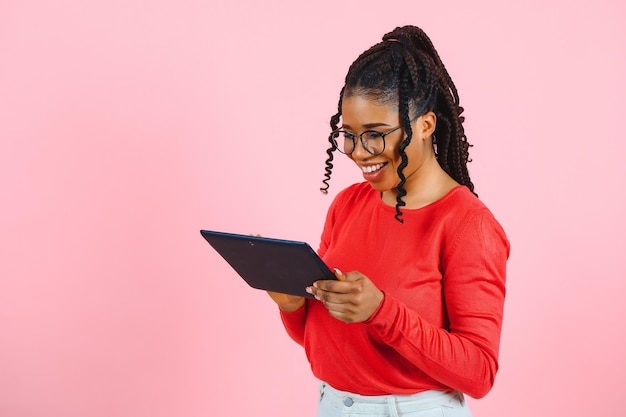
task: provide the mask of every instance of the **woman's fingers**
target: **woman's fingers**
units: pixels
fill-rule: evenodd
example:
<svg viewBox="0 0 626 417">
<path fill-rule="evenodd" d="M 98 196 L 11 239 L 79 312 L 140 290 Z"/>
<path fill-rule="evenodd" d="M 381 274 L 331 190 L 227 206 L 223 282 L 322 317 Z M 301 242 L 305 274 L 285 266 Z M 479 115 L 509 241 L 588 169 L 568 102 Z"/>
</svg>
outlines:
<svg viewBox="0 0 626 417">
<path fill-rule="evenodd" d="M 315 282 L 313 286 L 308 289 L 311 294 L 325 305 L 331 315 L 345 322 L 357 322 L 367 320 L 379 306 L 383 298 L 383 293 L 366 277 L 357 271 L 355 271 L 345 274 L 335 270 L 338 280 L 324 280 Z"/>
</svg>

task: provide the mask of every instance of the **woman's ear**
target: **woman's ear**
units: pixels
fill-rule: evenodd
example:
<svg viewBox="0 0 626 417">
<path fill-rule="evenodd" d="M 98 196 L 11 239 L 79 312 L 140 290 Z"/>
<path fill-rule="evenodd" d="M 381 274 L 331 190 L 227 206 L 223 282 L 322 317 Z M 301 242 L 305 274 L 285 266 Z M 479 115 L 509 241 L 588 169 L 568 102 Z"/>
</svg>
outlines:
<svg viewBox="0 0 626 417">
<path fill-rule="evenodd" d="M 435 113 L 430 111 L 420 116 L 417 120 L 417 129 L 420 133 L 423 139 L 431 137 L 435 130 L 436 129 L 437 117 Z"/>
</svg>

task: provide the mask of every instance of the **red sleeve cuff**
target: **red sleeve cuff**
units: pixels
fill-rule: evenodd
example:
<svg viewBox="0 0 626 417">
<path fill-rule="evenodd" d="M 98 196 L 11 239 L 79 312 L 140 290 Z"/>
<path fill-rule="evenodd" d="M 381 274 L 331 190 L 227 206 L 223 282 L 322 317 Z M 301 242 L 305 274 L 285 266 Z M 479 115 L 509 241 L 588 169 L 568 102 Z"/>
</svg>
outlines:
<svg viewBox="0 0 626 417">
<path fill-rule="evenodd" d="M 384 317 L 384 312 L 382 315 L 380 311 L 387 310 L 390 308 L 386 305 L 389 304 L 387 294 L 383 292 L 383 299 L 377 308 L 373 313 L 364 323 L 366 324 L 375 323 L 379 320 L 376 319 L 380 316 Z"/>
</svg>

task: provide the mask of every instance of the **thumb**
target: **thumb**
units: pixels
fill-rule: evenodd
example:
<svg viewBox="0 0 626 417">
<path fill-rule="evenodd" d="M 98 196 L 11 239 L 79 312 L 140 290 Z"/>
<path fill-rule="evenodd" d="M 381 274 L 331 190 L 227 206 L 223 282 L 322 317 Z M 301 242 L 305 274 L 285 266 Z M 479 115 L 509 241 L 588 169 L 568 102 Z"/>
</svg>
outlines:
<svg viewBox="0 0 626 417">
<path fill-rule="evenodd" d="M 334 268 L 334 273 L 336 277 L 339 281 L 346 281 L 347 279 L 347 275 L 342 273 L 338 268 Z"/>
<path fill-rule="evenodd" d="M 344 273 L 337 268 L 334 268 L 335 275 L 339 281 L 354 281 L 358 280 L 361 276 L 361 274 L 355 271 L 350 273 Z"/>
</svg>

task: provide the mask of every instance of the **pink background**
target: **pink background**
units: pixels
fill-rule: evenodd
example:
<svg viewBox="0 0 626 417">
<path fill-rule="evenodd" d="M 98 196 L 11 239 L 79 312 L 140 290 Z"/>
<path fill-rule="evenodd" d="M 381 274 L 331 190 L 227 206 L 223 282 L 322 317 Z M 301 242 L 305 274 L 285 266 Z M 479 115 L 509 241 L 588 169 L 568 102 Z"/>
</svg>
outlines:
<svg viewBox="0 0 626 417">
<path fill-rule="evenodd" d="M 620 415 L 626 367 L 623 351 L 626 282 L 623 265 L 626 232 L 624 110 L 626 62 L 625 8 L 620 1 L 431 2 L 317 1 L 313 2 L 153 0 L 66 1 L 2 0 L 0 4 L 0 411 L 2 417 L 60 416 L 314 416 L 317 382 L 310 374 L 303 350 L 286 336 L 272 301 L 263 293 L 248 288 L 202 240 L 197 230 L 207 228 L 306 240 L 317 246 L 325 211 L 338 190 L 362 178 L 345 158 L 338 161 L 330 197 L 319 194 L 329 116 L 333 113 L 343 77 L 353 59 L 396 25 L 417 24 L 430 34 L 460 91 L 474 161 L 469 167 L 478 192 L 506 228 L 512 244 L 500 371 L 494 389 L 484 400 L 470 400 L 476 417 Z"/>
</svg>

